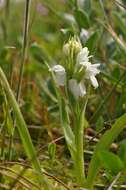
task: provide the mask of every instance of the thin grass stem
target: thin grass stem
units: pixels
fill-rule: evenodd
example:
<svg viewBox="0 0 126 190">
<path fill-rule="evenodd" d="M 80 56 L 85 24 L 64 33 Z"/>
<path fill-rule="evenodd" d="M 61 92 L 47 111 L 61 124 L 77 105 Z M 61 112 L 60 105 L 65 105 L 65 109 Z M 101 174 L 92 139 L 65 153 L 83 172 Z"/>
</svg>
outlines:
<svg viewBox="0 0 126 190">
<path fill-rule="evenodd" d="M 29 25 L 30 9 L 30 0 L 26 0 L 25 7 L 24 23 L 24 27 L 23 38 L 23 43 L 21 55 L 20 71 L 19 75 L 19 79 L 18 84 L 16 97 L 17 101 L 19 101 L 21 90 L 23 75 L 25 61 L 27 57 L 28 41 L 29 29 Z"/>
</svg>

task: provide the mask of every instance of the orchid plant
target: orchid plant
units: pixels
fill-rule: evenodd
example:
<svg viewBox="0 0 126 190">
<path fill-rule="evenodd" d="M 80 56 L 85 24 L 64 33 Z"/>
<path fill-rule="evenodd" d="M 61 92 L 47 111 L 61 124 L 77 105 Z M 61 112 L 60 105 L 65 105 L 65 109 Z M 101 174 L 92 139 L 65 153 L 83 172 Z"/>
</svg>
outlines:
<svg viewBox="0 0 126 190">
<path fill-rule="evenodd" d="M 63 47 L 63 54 L 64 58 L 62 64 L 58 64 L 49 69 L 51 72 L 53 77 L 59 105 L 60 111 L 61 124 L 63 128 L 65 139 L 69 149 L 74 165 L 74 169 L 76 178 L 79 185 L 83 187 L 85 183 L 84 160 L 83 148 L 84 144 L 83 139 L 84 135 L 85 117 L 85 111 L 87 103 L 90 86 L 91 83 L 95 90 L 98 86 L 98 82 L 96 76 L 100 72 L 99 68 L 100 64 L 93 64 L 89 61 L 92 56 L 89 55 L 89 51 L 87 47 L 83 48 L 80 41 L 76 37 L 72 37 Z"/>
<path fill-rule="evenodd" d="M 94 88 L 96 88 L 98 87 L 98 83 L 96 78 L 95 76 L 101 71 L 97 68 L 101 65 L 99 64 L 91 64 L 91 62 L 89 62 L 89 58 L 92 56 L 89 56 L 89 51 L 87 47 L 82 48 L 81 44 L 80 42 L 75 40 L 76 39 L 71 39 L 68 43 L 64 45 L 63 49 L 64 53 L 66 56 L 66 63 L 63 65 L 57 65 L 53 66 L 51 70 L 54 71 L 55 75 L 56 82 L 58 86 L 64 86 L 66 85 L 76 99 L 77 99 L 80 97 L 84 97 L 86 94 L 86 88 L 85 84 L 86 80 L 90 80 L 90 81 Z"/>
</svg>

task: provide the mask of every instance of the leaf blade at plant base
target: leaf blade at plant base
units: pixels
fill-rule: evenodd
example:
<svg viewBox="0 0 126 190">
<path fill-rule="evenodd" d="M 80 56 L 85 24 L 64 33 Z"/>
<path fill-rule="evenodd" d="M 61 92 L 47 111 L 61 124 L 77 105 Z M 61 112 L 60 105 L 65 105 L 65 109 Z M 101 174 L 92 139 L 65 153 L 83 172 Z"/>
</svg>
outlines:
<svg viewBox="0 0 126 190">
<path fill-rule="evenodd" d="M 67 108 L 63 99 L 61 97 L 60 100 L 60 104 L 59 102 L 60 107 L 61 123 L 64 133 L 65 138 L 71 153 L 72 153 L 72 154 L 73 159 L 76 151 L 75 146 L 75 137 L 73 132 L 69 124 L 70 120 L 69 122 L 69 118 Z"/>
<path fill-rule="evenodd" d="M 112 173 L 113 175 L 117 175 L 123 168 L 124 170 L 124 165 L 120 158 L 115 154 L 111 152 L 104 150 L 105 151 L 100 151 L 98 154 L 100 160 L 102 165 L 107 171 Z"/>
<path fill-rule="evenodd" d="M 96 176 L 98 172 L 101 165 L 100 160 L 98 156 L 98 152 L 100 152 L 102 150 L 107 150 L 111 144 L 117 137 L 123 129 L 125 124 L 126 124 L 126 113 L 124 114 L 116 120 L 116 121 L 113 125 L 111 129 L 105 132 L 98 144 L 97 144 L 95 149 L 94 154 L 89 165 L 89 167 L 87 179 L 87 185 L 89 189 L 92 189 L 94 182 Z"/>
</svg>

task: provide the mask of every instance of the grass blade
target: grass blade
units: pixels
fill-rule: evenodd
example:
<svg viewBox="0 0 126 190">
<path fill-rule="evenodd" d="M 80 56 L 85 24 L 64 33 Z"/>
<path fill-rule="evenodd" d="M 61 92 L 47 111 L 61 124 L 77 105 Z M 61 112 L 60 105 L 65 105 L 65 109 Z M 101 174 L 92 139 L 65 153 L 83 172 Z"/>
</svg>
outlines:
<svg viewBox="0 0 126 190">
<path fill-rule="evenodd" d="M 18 128 L 19 133 L 25 150 L 28 157 L 31 162 L 33 167 L 36 171 L 38 174 L 39 182 L 42 183 L 45 189 L 45 190 L 49 190 L 46 180 L 44 176 L 41 172 L 42 172 L 41 169 L 40 164 L 36 156 L 34 147 L 33 146 L 31 138 L 27 128 L 27 126 L 24 120 L 18 105 L 11 89 L 9 85 L 5 75 L 1 68 L 0 69 L 0 80 L 5 91 L 15 114 L 15 116 Z"/>
</svg>

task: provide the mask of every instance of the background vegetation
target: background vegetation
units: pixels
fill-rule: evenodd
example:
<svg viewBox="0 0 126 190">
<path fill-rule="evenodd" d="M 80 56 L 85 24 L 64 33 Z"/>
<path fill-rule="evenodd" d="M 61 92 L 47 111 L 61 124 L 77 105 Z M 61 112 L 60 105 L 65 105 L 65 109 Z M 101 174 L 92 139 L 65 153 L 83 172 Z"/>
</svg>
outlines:
<svg viewBox="0 0 126 190">
<path fill-rule="evenodd" d="M 73 170 L 73 164 L 64 137 L 60 122 L 59 110 L 55 90 L 53 86 L 51 77 L 47 67 L 46 62 L 50 66 L 60 63 L 64 59 L 62 51 L 63 45 L 74 35 L 79 36 L 81 43 L 89 48 L 93 63 L 100 63 L 100 74 L 98 77 L 99 87 L 97 90 L 91 89 L 91 94 L 87 105 L 85 118 L 86 122 L 84 130 L 85 146 L 84 152 L 85 154 L 85 161 L 86 173 L 96 145 L 103 134 L 110 129 L 115 122 L 126 112 L 126 68 L 125 64 L 126 60 L 126 0 L 103 0 L 45 0 L 31 0 L 29 8 L 29 27 L 28 36 L 24 33 L 23 29 L 26 22 L 26 14 L 28 10 L 25 9 L 27 0 L 4 0 L 0 2 L 0 66 L 4 72 L 15 97 L 17 98 L 18 84 L 21 68 L 21 64 L 24 64 L 23 76 L 20 95 L 17 99 L 18 105 L 15 109 L 12 98 L 8 98 L 7 87 L 2 78 L 0 76 L 0 174 L 0 189 L 15 189 L 19 190 L 34 189 L 42 189 L 42 185 L 37 182 L 38 175 L 43 181 L 46 181 L 53 186 L 49 189 L 59 190 L 70 189 L 79 189 Z M 126 163 L 126 130 L 125 126 L 126 116 L 113 126 L 121 127 L 115 135 L 114 130 L 102 143 L 102 147 L 98 146 L 99 154 L 98 158 L 102 163 L 101 168 L 95 180 L 95 185 L 94 189 L 126 189 L 125 175 Z M 40 162 L 41 166 L 45 169 L 41 177 L 37 161 L 33 163 L 32 156 L 37 158 Z M 20 107 L 22 114 L 16 114 Z M 104 146 L 108 146 L 108 150 L 104 150 Z M 18 132 L 18 125 L 22 127 Z M 34 155 L 34 147 L 35 147 L 36 155 Z M 38 174 L 34 168 L 38 168 Z M 31 138 L 34 145 L 33 147 L 31 143 Z M 26 131 L 21 132 L 26 127 Z"/>
</svg>

